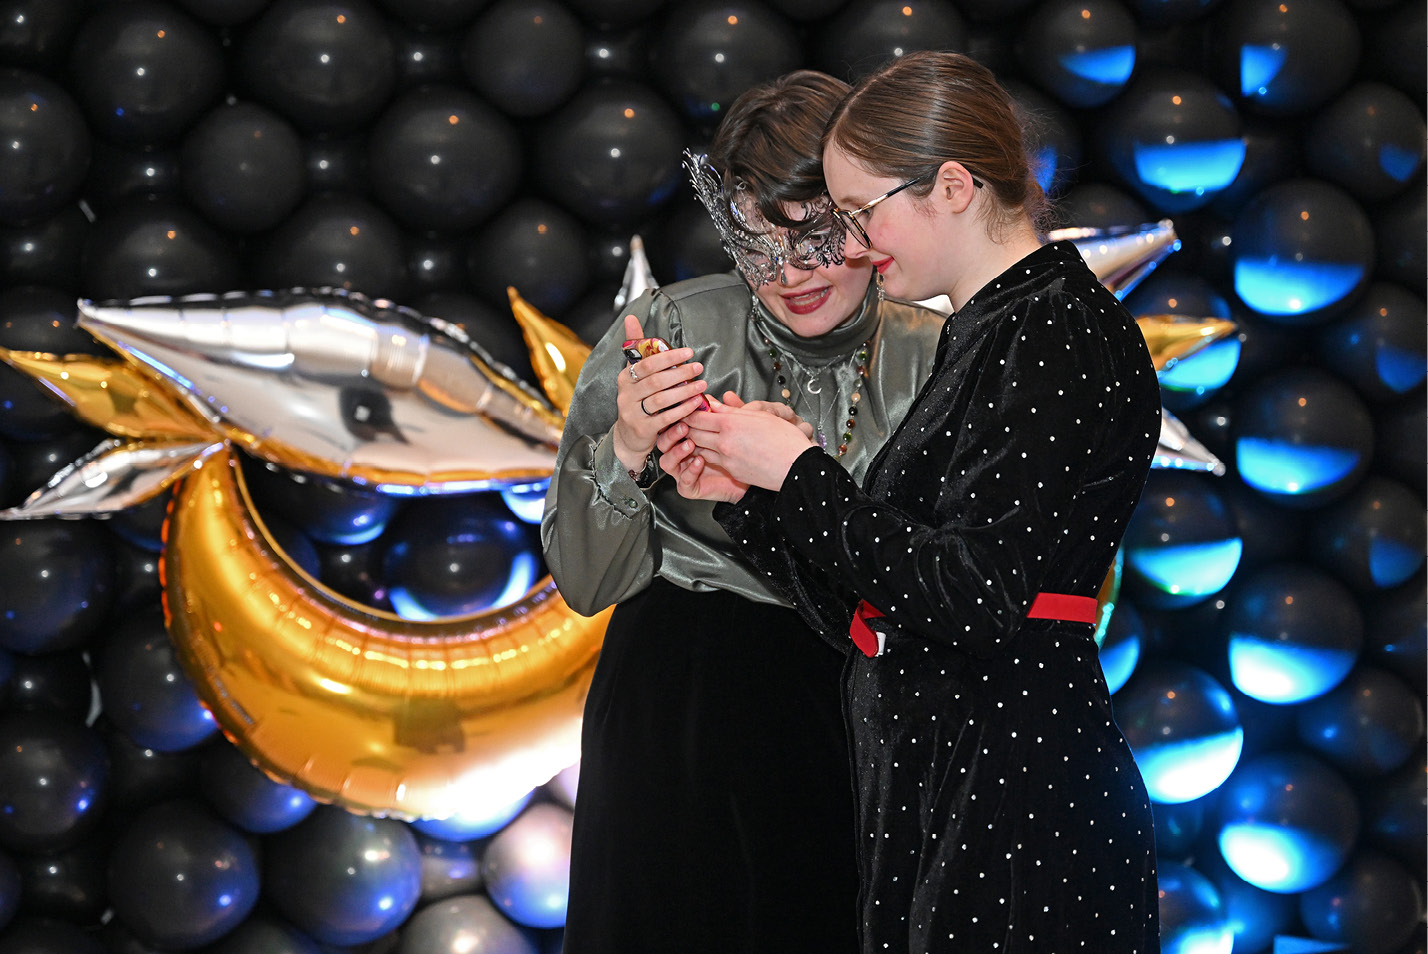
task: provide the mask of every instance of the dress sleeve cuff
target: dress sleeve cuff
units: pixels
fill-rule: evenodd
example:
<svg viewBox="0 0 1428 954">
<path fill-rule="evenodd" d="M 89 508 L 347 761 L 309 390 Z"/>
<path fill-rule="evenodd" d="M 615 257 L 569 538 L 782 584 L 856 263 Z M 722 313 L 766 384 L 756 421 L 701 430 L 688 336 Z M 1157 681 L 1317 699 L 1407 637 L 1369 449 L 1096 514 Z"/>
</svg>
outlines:
<svg viewBox="0 0 1428 954">
<path fill-rule="evenodd" d="M 635 515 L 650 505 L 644 492 L 630 475 L 628 470 L 615 454 L 612 441 L 607 433 L 596 445 L 592 463 L 596 486 L 602 497 L 615 509 L 629 516 Z"/>
</svg>

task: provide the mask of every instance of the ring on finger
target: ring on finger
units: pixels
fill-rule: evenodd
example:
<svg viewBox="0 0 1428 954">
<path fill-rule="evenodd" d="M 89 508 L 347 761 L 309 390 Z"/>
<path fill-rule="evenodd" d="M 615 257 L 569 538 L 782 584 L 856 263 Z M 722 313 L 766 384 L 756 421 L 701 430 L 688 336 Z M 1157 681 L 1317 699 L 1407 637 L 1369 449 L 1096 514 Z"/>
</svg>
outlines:
<svg viewBox="0 0 1428 954">
<path fill-rule="evenodd" d="M 644 405 L 644 399 L 642 398 L 639 403 L 640 408 L 645 415 L 649 416 L 653 416 L 653 412 L 647 410 Z"/>
<path fill-rule="evenodd" d="M 634 381 L 638 381 L 639 379 L 634 367 L 628 367 L 628 371 L 630 378 Z"/>
</svg>

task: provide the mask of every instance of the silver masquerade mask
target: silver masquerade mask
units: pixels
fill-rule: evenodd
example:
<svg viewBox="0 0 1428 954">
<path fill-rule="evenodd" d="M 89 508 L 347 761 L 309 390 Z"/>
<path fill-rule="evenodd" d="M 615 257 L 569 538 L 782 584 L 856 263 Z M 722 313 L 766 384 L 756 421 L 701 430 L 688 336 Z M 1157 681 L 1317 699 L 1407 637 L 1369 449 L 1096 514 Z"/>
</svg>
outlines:
<svg viewBox="0 0 1428 954">
<path fill-rule="evenodd" d="M 802 225 L 794 230 L 770 224 L 758 210 L 753 194 L 744 182 L 737 182 L 732 190 L 726 189 L 718 172 L 710 165 L 706 154 L 696 154 L 686 150 L 683 163 L 696 194 L 710 216 L 720 235 L 722 245 L 746 280 L 756 287 L 776 281 L 782 283 L 785 265 L 804 270 L 844 263 L 843 246 L 847 230 L 831 215 L 832 204 L 826 195 L 803 203 Z"/>
</svg>

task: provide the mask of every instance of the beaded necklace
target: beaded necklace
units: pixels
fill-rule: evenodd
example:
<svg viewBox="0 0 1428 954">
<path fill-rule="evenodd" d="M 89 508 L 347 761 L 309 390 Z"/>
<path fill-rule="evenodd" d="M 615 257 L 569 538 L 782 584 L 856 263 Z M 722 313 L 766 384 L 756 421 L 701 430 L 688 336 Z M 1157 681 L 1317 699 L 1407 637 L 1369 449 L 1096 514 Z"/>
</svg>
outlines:
<svg viewBox="0 0 1428 954">
<path fill-rule="evenodd" d="M 847 410 L 847 416 L 836 456 L 840 460 L 846 453 L 855 429 L 858 406 L 862 397 L 862 388 L 868 376 L 868 360 L 870 340 L 863 342 L 854 353 L 857 377 Z M 766 346 L 781 398 L 791 409 L 793 392 L 783 368 L 783 356 L 768 336 L 761 333 L 761 338 Z M 821 387 L 815 388 L 816 374 L 810 370 L 804 389 L 811 395 L 819 395 L 822 391 Z M 816 439 L 820 447 L 826 449 L 828 440 L 819 422 L 814 422 Z"/>
</svg>

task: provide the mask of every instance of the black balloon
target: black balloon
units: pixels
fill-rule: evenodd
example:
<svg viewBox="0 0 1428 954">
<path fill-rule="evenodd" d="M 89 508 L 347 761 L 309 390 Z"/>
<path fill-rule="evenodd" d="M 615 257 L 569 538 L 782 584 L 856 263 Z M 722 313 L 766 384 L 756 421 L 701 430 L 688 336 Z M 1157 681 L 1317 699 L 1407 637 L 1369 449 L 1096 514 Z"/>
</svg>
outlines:
<svg viewBox="0 0 1428 954">
<path fill-rule="evenodd" d="M 584 49 L 585 65 L 588 73 L 597 77 L 622 77 L 628 79 L 639 79 L 647 68 L 651 38 L 653 28 L 647 25 L 587 31 Z"/>
<path fill-rule="evenodd" d="M 57 429 L 43 437 L 14 441 L 8 445 L 11 463 L 10 491 L 12 500 L 17 503 L 26 498 L 30 493 L 43 487 L 54 474 L 93 449 L 105 436 L 96 428 L 80 425 L 70 416 L 65 422 L 53 421 L 51 425 Z M 8 412 L 0 415 L 0 423 L 9 424 Z M 23 381 L 34 388 L 34 381 Z"/>
<path fill-rule="evenodd" d="M 1323 104 L 1346 85 L 1360 63 L 1360 31 L 1349 9 L 1340 0 L 1305 0 L 1293 3 L 1265 3 L 1254 0 L 1229 0 L 1220 7 L 1214 25 L 1215 42 L 1209 50 L 1212 78 L 1251 110 L 1274 116 L 1300 116 Z"/>
<path fill-rule="evenodd" d="M 205 950 L 205 954 L 323 954 L 323 950 L 315 942 L 292 927 L 274 918 L 255 913 L 227 935 Z"/>
<path fill-rule="evenodd" d="M 204 116 L 185 136 L 180 151 L 183 190 L 190 203 L 214 225 L 229 231 L 250 233 L 275 226 L 294 210 L 306 189 L 306 169 L 301 141 L 295 129 L 276 113 L 254 103 L 236 102 L 219 106 Z"/>
<path fill-rule="evenodd" d="M 200 771 L 202 791 L 207 803 L 232 824 L 245 831 L 255 834 L 265 834 L 288 829 L 303 821 L 318 804 L 305 792 L 271 778 L 259 769 L 235 746 L 221 743 L 208 747 L 203 754 Z"/>
<path fill-rule="evenodd" d="M 1385 593 L 1378 594 L 1365 605 L 1366 630 L 1365 651 L 1368 658 L 1408 680 L 1422 693 L 1428 678 L 1428 619 L 1428 590 L 1421 572 L 1416 579 Z"/>
<path fill-rule="evenodd" d="M 351 485 L 287 472 L 248 457 L 244 459 L 244 475 L 255 503 L 262 515 L 277 514 L 299 529 L 314 542 L 338 545 L 350 545 L 368 542 L 380 536 L 388 522 L 401 506 L 401 499 Z"/>
<path fill-rule="evenodd" d="M 106 717 L 135 744 L 165 752 L 183 751 L 213 737 L 219 729 L 208 708 L 204 706 L 180 664 L 161 615 L 156 611 L 136 615 L 120 623 L 108 636 L 96 659 L 95 676 Z"/>
<path fill-rule="evenodd" d="M 381 13 L 365 0 L 276 0 L 252 25 L 242 43 L 237 68 L 251 96 L 308 131 L 350 130 L 373 119 L 389 99 L 396 82 L 395 48 Z"/>
<path fill-rule="evenodd" d="M 381 567 L 383 549 L 380 539 L 370 543 L 351 546 L 336 546 L 316 545 L 319 563 L 318 577 L 322 583 L 347 598 L 365 606 L 391 611 L 392 609 Z"/>
<path fill-rule="evenodd" d="M 507 120 L 467 89 L 441 86 L 416 89 L 397 98 L 373 125 L 368 142 L 370 175 L 373 192 L 386 209 L 406 226 L 423 231 L 454 232 L 472 228 L 509 198 L 520 180 L 521 150 L 515 131 Z"/>
<path fill-rule="evenodd" d="M 1370 400 L 1381 402 L 1395 401 L 1421 388 L 1428 373 L 1428 309 L 1423 298 L 1396 284 L 1375 281 L 1337 322 L 1325 327 L 1316 337 L 1317 354 L 1320 364 L 1347 379 Z"/>
<path fill-rule="evenodd" d="M 137 0 L 133 2 L 103 6 L 85 20 L 71 46 L 71 69 L 74 89 L 95 132 L 117 143 L 138 145 L 171 141 L 218 99 L 224 86 L 225 70 L 221 46 L 214 33 L 179 9 L 155 0 Z"/>
<path fill-rule="evenodd" d="M 20 907 L 22 887 L 18 867 L 8 853 L 0 851 L 0 933 L 13 920 Z"/>
<path fill-rule="evenodd" d="M 467 24 L 490 0 L 378 0 L 379 5 L 389 13 L 421 28 L 444 29 L 460 27 Z"/>
<path fill-rule="evenodd" d="M 817 68 L 850 81 L 869 72 L 885 61 L 909 51 L 929 49 L 964 50 L 969 36 L 964 21 L 954 5 L 923 0 L 854 0 L 820 28 L 814 56 Z"/>
<path fill-rule="evenodd" d="M 1365 837 L 1370 843 L 1393 854 L 1419 869 L 1423 867 L 1428 848 L 1428 787 L 1425 782 L 1428 771 L 1421 745 L 1418 754 L 1408 764 L 1384 777 L 1372 777 L 1366 781 L 1362 798 Z"/>
<path fill-rule="evenodd" d="M 1365 73 L 1388 83 L 1416 98 L 1419 107 L 1423 108 L 1428 87 L 1428 69 L 1422 52 L 1428 45 L 1428 11 L 1422 3 L 1401 2 L 1364 24 L 1368 32 L 1364 47 L 1374 52 L 1363 64 Z"/>
<path fill-rule="evenodd" d="M 602 284 L 596 286 L 562 315 L 562 323 L 572 330 L 581 340 L 593 346 L 621 315 L 616 313 L 614 303 L 619 287 L 611 284 Z"/>
<path fill-rule="evenodd" d="M 163 547 L 162 532 L 172 498 L 171 493 L 163 492 L 146 501 L 116 512 L 106 520 L 105 525 L 126 542 L 154 553 L 160 552 Z"/>
<path fill-rule="evenodd" d="M 210 746 L 202 746 L 175 752 L 165 752 L 137 744 L 118 728 L 108 714 L 102 712 L 93 725 L 103 738 L 111 765 L 110 788 L 111 811 L 122 816 L 134 813 L 159 802 L 197 794 L 198 769 L 202 755 Z"/>
<path fill-rule="evenodd" d="M 1428 260 L 1428 201 L 1423 177 L 1420 176 L 1402 196 L 1375 209 L 1371 218 L 1378 247 L 1376 266 L 1376 277 L 1402 283 L 1413 288 L 1421 288 Z"/>
<path fill-rule="evenodd" d="M 338 135 L 334 134 L 317 134 L 304 140 L 303 146 L 309 195 L 327 192 L 340 192 L 355 195 L 366 195 L 371 189 L 368 162 L 367 138 L 365 134 Z"/>
<path fill-rule="evenodd" d="M 675 6 L 652 47 L 651 68 L 662 89 L 678 104 L 686 116 L 696 123 L 713 126 L 744 90 L 799 67 L 801 55 L 799 39 L 791 24 L 780 14 L 754 0 L 733 4 L 703 1 Z"/>
<path fill-rule="evenodd" d="M 77 926 L 61 920 L 50 918 L 23 916 L 13 921 L 9 927 L 0 933 L 0 949 L 9 954 L 108 954 L 106 947 L 90 933 Z"/>
<path fill-rule="evenodd" d="M 470 614 L 520 597 L 534 581 L 539 545 L 532 528 L 512 518 L 507 508 L 487 494 L 460 498 L 427 498 L 415 500 L 393 523 L 384 540 L 388 543 L 383 567 L 394 605 L 405 615 L 423 617 Z"/>
<path fill-rule="evenodd" d="M 0 271 L 9 281 L 19 284 L 40 284 L 63 288 L 72 292 L 78 287 L 81 252 L 91 222 L 77 204 L 70 204 L 50 216 L 31 224 L 0 228 Z"/>
<path fill-rule="evenodd" d="M 400 300 L 405 287 L 405 256 L 401 230 L 386 212 L 361 197 L 337 193 L 327 193 L 311 197 L 269 235 L 255 243 L 253 277 L 259 288 L 335 287 L 364 292 L 371 296 Z"/>
<path fill-rule="evenodd" d="M 115 541 L 114 556 L 116 579 L 114 606 L 115 612 L 122 614 L 159 605 L 161 597 L 161 589 L 159 573 L 159 553 L 136 545 L 126 539 Z"/>
<path fill-rule="evenodd" d="M 314 579 L 319 578 L 321 571 L 321 563 L 315 543 L 295 525 L 275 514 L 269 514 L 264 519 L 269 534 L 288 560 L 296 567 Z"/>
<path fill-rule="evenodd" d="M 76 310 L 73 295 L 55 288 L 42 286 L 16 286 L 0 292 L 0 347 L 18 351 L 34 351 L 61 354 L 73 353 L 104 354 L 108 351 L 75 325 Z M 74 416 L 65 403 L 30 377 L 6 365 L 0 365 L 0 435 L 27 441 L 63 434 L 75 428 Z M 27 494 L 39 485 L 15 488 L 22 494 Z"/>
<path fill-rule="evenodd" d="M 33 711 L 83 721 L 90 715 L 94 700 L 89 663 L 81 649 L 70 649 L 36 653 L 17 652 L 10 656 L 9 666 L 10 672 L 6 708 L 11 711 Z"/>
<path fill-rule="evenodd" d="M 1136 62 L 1137 23 L 1124 6 L 1111 0 L 1091 0 L 1075 4 L 1042 4 L 1029 17 L 1020 31 L 1018 52 L 1022 67 L 1043 90 L 1073 107 L 1085 108 L 1103 105 L 1118 95 L 1130 78 Z"/>
<path fill-rule="evenodd" d="M 195 800 L 180 799 L 151 806 L 136 816 L 117 839 L 109 861 L 108 881 L 115 917 L 139 938 L 155 945 L 184 950 L 215 941 L 238 926 L 258 902 L 260 890 L 259 864 L 250 841 Z"/>
<path fill-rule="evenodd" d="M 485 226 L 471 245 L 468 270 L 472 287 L 491 305 L 509 314 L 507 287 L 512 287 L 531 304 L 547 314 L 559 313 L 585 291 L 589 278 L 585 231 L 578 220 L 556 205 L 536 198 L 523 198 L 515 201 Z"/>
<path fill-rule="evenodd" d="M 107 615 L 113 598 L 114 572 L 111 545 L 103 528 L 89 522 L 37 520 L 10 526 L 0 543 L 0 578 L 7 582 L 0 600 L 0 646 L 16 651 L 35 654 L 82 647 Z"/>
<path fill-rule="evenodd" d="M 195 16 L 208 23 L 218 26 L 233 26 L 251 18 L 266 7 L 272 0 L 177 0 L 177 2 Z"/>
<path fill-rule="evenodd" d="M 627 25 L 647 18 L 666 5 L 666 0 L 567 0 L 567 5 L 586 17 L 590 21 L 600 26 L 618 26 Z"/>
<path fill-rule="evenodd" d="M 1317 562 L 1359 591 L 1369 596 L 1405 583 L 1423 568 L 1428 537 L 1423 518 L 1425 506 L 1423 497 L 1397 481 L 1370 474 L 1344 498 L 1324 508 L 1310 527 L 1308 537 L 1310 553 Z"/>
<path fill-rule="evenodd" d="M 1250 116 L 1245 119 L 1241 137 L 1245 150 L 1244 159 L 1234 180 L 1214 195 L 1208 207 L 1232 219 L 1244 205 L 1260 192 L 1282 179 L 1304 174 L 1300 137 L 1282 123 L 1258 117 Z"/>
<path fill-rule="evenodd" d="M 1343 771 L 1357 776 L 1382 776 L 1403 765 L 1421 746 L 1425 726 L 1423 705 L 1412 688 L 1400 678 L 1378 667 L 1359 663 L 1340 685 L 1324 695 L 1295 707 L 1299 737 L 1303 743 Z"/>
<path fill-rule="evenodd" d="M 1077 126 L 1068 112 L 1060 104 L 1030 85 L 1008 80 L 1002 83 L 1020 108 L 1024 131 L 1027 137 L 1027 150 L 1032 160 L 1036 179 L 1048 195 L 1058 194 L 1074 178 L 1082 162 L 1083 143 Z"/>
<path fill-rule="evenodd" d="M 125 299 L 151 295 L 179 295 L 208 291 L 226 291 L 242 286 L 240 261 L 233 245 L 196 213 L 175 201 L 136 199 L 98 220 L 87 239 L 83 256 L 83 275 L 85 296 L 96 299 Z"/>
<path fill-rule="evenodd" d="M 83 0 L 9 0 L 0 9 L 0 62 L 21 67 L 49 70 L 61 62 L 74 33 L 82 19 L 86 5 Z"/>
<path fill-rule="evenodd" d="M 654 211 L 671 197 L 684 177 L 680 165 L 683 134 L 679 117 L 664 100 L 645 85 L 606 78 L 582 89 L 573 99 L 541 122 L 535 145 L 535 179 L 544 191 L 590 223 L 606 227 L 632 222 Z"/>
<path fill-rule="evenodd" d="M 311 816 L 282 836 L 265 841 L 264 892 L 290 922 L 323 944 L 354 945 L 379 939 L 405 920 L 415 908 L 421 889 L 421 855 L 412 828 L 396 820 L 358 816 L 332 806 L 318 806 Z"/>
<path fill-rule="evenodd" d="M 426 85 L 460 85 L 463 81 L 461 54 L 461 36 L 447 31 L 433 31 L 392 21 L 389 26 L 394 45 L 398 88 L 404 90 Z"/>
<path fill-rule="evenodd" d="M 1118 187 L 1104 183 L 1093 182 L 1075 185 L 1058 198 L 1053 210 L 1058 228 L 1093 228 L 1104 229 L 1136 226 L 1150 222 L 1155 218 L 1141 202 Z"/>
<path fill-rule="evenodd" d="M 103 216 L 132 198 L 167 198 L 176 199 L 180 197 L 178 153 L 169 146 L 118 146 L 99 139 L 95 146 L 91 169 L 84 188 L 84 200 L 95 214 Z"/>
<path fill-rule="evenodd" d="M 459 292 L 467 288 L 466 274 L 467 256 L 469 241 L 467 237 L 430 234 L 408 237 L 407 268 L 410 285 L 410 294 L 415 298 L 435 292 Z"/>
<path fill-rule="evenodd" d="M 64 850 L 39 854 L 16 854 L 22 880 L 26 914 L 59 918 L 71 923 L 91 928 L 99 926 L 108 906 L 106 867 L 110 844 L 106 834 L 90 837 Z"/>
<path fill-rule="evenodd" d="M 65 89 L 49 79 L 24 69 L 0 69 L 0 139 L 6 144 L 0 164 L 0 220 L 11 226 L 40 220 L 58 212 L 76 197 L 89 166 L 92 146 L 90 133 L 77 103 Z"/>
<path fill-rule="evenodd" d="M 1304 141 L 1309 170 L 1342 186 L 1362 201 L 1382 200 L 1401 192 L 1423 167 L 1426 135 L 1423 112 L 1405 93 L 1379 82 L 1357 82 L 1316 114 Z"/>
<path fill-rule="evenodd" d="M 96 732 L 79 721 L 39 712 L 18 712 L 0 716 L 0 847 L 25 851 L 59 851 L 78 843 L 101 821 L 106 804 L 110 772 L 104 745 Z"/>
<path fill-rule="evenodd" d="M 692 198 L 692 190 L 683 186 L 681 196 L 690 200 L 678 202 L 651 233 L 643 237 L 651 269 L 659 282 L 663 284 L 707 274 L 733 270 L 733 264 L 723 247 L 718 233 L 702 206 Z"/>
<path fill-rule="evenodd" d="M 482 289 L 488 296 L 500 304 L 491 305 L 469 293 L 457 291 L 434 292 L 413 300 L 412 307 L 424 315 L 439 318 L 460 328 L 491 357 L 505 365 L 529 383 L 537 383 L 529 356 L 529 351 L 519 325 L 513 317 L 505 289 L 490 286 Z"/>
<path fill-rule="evenodd" d="M 461 53 L 465 74 L 471 85 L 507 116 L 528 117 L 543 114 L 557 107 L 575 93 L 583 78 L 583 32 L 579 20 L 556 0 L 499 0 L 478 16 L 466 34 Z"/>
</svg>

